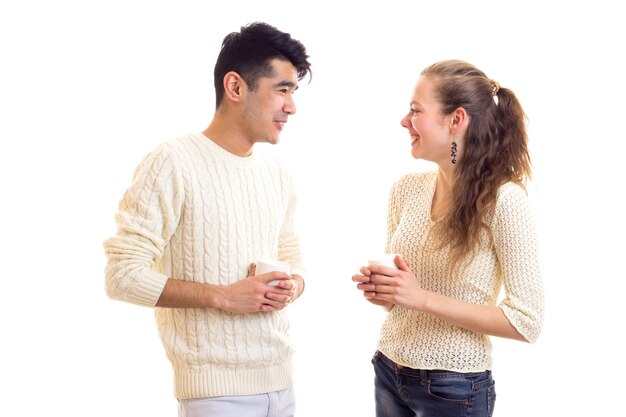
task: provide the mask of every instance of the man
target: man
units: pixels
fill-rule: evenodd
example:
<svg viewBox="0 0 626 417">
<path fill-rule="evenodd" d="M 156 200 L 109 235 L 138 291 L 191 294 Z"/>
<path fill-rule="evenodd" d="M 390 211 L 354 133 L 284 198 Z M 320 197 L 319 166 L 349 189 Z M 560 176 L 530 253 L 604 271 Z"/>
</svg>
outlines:
<svg viewBox="0 0 626 417">
<path fill-rule="evenodd" d="M 305 47 L 288 34 L 264 23 L 252 23 L 225 37 L 215 66 L 216 112 L 205 132 L 185 135 L 162 145 L 149 154 L 136 170 L 133 183 L 123 197 L 116 218 L 119 232 L 104 243 L 108 263 L 106 269 L 106 291 L 111 298 L 156 308 L 156 318 L 161 339 L 174 370 L 175 392 L 180 404 L 179 416 L 266 416 L 268 410 L 277 410 L 275 416 L 291 416 L 295 412 L 292 387 L 292 346 L 287 342 L 288 320 L 283 309 L 300 295 L 304 289 L 303 268 L 299 240 L 294 227 L 295 194 L 290 176 L 274 158 L 252 150 L 256 142 L 278 143 L 283 126 L 296 111 L 292 95 L 310 68 Z M 276 259 L 290 264 L 291 274 L 272 272 L 255 276 L 253 262 L 261 258 Z M 278 286 L 268 284 L 278 279 Z"/>
</svg>

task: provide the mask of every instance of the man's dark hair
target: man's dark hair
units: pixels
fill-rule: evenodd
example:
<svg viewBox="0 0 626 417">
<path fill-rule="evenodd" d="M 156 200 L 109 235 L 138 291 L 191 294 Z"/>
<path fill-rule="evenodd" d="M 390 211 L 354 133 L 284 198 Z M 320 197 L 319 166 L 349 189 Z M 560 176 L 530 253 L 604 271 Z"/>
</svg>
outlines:
<svg viewBox="0 0 626 417">
<path fill-rule="evenodd" d="M 242 27 L 240 32 L 232 32 L 225 37 L 214 70 L 214 82 L 216 93 L 216 109 L 220 104 L 224 95 L 223 79 L 227 72 L 234 71 L 242 77 L 253 92 L 258 86 L 258 79 L 262 77 L 271 77 L 273 69 L 270 62 L 274 59 L 289 61 L 296 68 L 298 80 L 302 79 L 311 71 L 306 50 L 302 43 L 294 39 L 287 33 L 283 32 L 268 24 L 261 22 L 255 22 Z"/>
</svg>

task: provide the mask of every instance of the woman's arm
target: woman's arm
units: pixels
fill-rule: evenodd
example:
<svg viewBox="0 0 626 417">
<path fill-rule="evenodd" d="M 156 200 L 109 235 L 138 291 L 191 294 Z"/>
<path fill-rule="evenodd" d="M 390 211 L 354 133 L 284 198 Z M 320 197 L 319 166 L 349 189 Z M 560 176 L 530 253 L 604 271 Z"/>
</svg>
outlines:
<svg viewBox="0 0 626 417">
<path fill-rule="evenodd" d="M 372 266 L 361 271 L 363 275 L 370 274 L 370 281 L 359 285 L 359 289 L 363 290 L 367 299 L 381 303 L 390 303 L 438 317 L 456 326 L 472 331 L 495 336 L 525 341 L 526 340 L 509 321 L 500 307 L 474 304 L 455 299 L 423 289 L 405 261 L 398 255 L 395 260 L 399 270 L 378 266 Z"/>
</svg>

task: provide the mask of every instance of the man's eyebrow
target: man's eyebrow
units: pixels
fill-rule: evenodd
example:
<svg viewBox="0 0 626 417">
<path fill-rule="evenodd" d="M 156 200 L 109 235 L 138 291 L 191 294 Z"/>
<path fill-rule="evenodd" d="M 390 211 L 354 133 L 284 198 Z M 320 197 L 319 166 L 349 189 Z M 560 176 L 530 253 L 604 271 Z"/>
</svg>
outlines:
<svg viewBox="0 0 626 417">
<path fill-rule="evenodd" d="M 285 87 L 297 89 L 300 87 L 297 84 L 292 81 L 286 80 L 280 82 L 275 84 L 274 87 Z"/>
</svg>

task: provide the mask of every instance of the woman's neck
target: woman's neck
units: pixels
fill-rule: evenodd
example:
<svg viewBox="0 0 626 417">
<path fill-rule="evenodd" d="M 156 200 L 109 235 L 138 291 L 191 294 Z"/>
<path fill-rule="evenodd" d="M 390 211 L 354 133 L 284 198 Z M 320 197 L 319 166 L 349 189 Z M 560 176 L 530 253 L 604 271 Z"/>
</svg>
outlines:
<svg viewBox="0 0 626 417">
<path fill-rule="evenodd" d="M 446 172 L 441 169 L 439 169 L 435 191 L 432 202 L 431 209 L 431 219 L 435 221 L 439 220 L 447 215 L 451 209 L 452 201 L 452 197 L 451 192 L 453 180 L 451 172 Z"/>
</svg>

